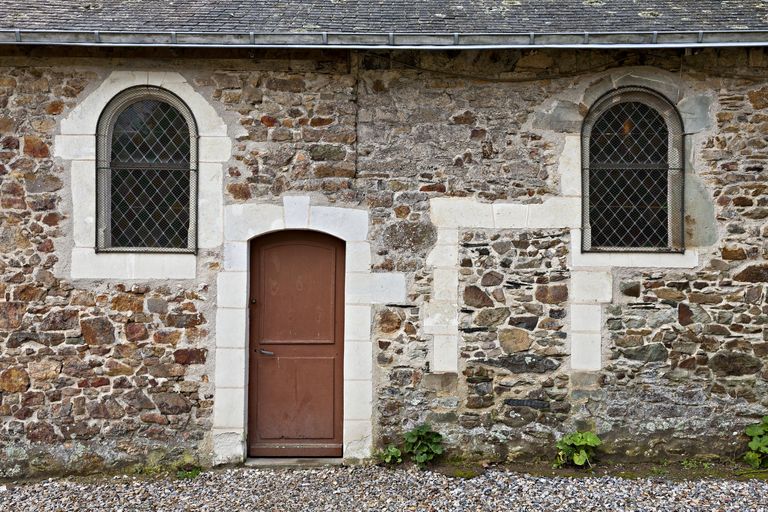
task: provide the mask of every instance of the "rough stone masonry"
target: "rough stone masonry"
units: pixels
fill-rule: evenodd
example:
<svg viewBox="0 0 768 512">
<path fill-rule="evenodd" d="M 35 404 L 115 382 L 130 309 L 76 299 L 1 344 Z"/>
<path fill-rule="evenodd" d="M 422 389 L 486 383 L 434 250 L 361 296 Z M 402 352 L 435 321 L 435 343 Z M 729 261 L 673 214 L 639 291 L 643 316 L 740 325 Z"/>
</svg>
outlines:
<svg viewBox="0 0 768 512">
<path fill-rule="evenodd" d="M 695 53 L 607 51 L 318 52 L 157 51 L 67 51 L 4 49 L 0 61 L 0 458 L 0 478 L 166 465 L 187 459 L 206 466 L 212 461 L 216 284 L 224 247 L 199 251 L 195 279 L 72 279 L 67 265 L 73 237 L 72 182 L 54 143 L 62 119 L 115 70 L 173 70 L 184 76 L 224 119 L 234 142 L 230 161 L 224 167 L 223 203 L 278 203 L 285 195 L 309 195 L 316 204 L 365 209 L 368 213 L 373 272 L 405 272 L 408 285 L 407 302 L 376 307 L 372 329 L 374 446 L 398 441 L 403 432 L 426 420 L 445 435 L 451 450 L 468 457 L 502 460 L 550 457 L 556 437 L 574 429 L 596 429 L 616 459 L 661 458 L 709 453 L 733 456 L 743 445 L 742 427 L 768 412 L 768 310 L 765 287 L 768 276 L 766 150 L 768 143 L 768 59 L 761 49 L 702 50 Z M 601 369 L 582 372 L 571 368 L 573 230 L 569 228 L 494 228 L 480 224 L 458 228 L 455 251 L 458 372 L 433 372 L 433 338 L 424 328 L 424 309 L 436 293 L 434 266 L 426 260 L 440 238 L 430 201 L 440 198 L 465 198 L 484 204 L 536 205 L 564 193 L 564 161 L 580 157 L 572 149 L 587 111 L 601 93 L 621 85 L 643 85 L 666 95 L 681 110 L 686 130 L 686 237 L 699 259 L 692 269 L 611 265 L 612 298 L 600 305 Z"/>
</svg>

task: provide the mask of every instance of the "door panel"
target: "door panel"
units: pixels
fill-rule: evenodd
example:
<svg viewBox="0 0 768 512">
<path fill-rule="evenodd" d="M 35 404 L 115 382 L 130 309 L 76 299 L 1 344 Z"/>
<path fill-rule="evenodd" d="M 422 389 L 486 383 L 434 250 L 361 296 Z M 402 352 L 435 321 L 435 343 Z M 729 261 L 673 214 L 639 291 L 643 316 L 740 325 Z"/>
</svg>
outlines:
<svg viewBox="0 0 768 512">
<path fill-rule="evenodd" d="M 261 305 L 260 328 L 262 343 L 291 343 L 300 344 L 323 343 L 334 343 L 335 331 L 335 317 L 333 313 L 335 286 L 335 251 L 333 247 L 322 247 L 305 243 L 294 243 L 266 246 L 261 252 L 261 265 L 264 282 L 260 295 L 257 299 Z"/>
<path fill-rule="evenodd" d="M 334 435 L 333 415 L 334 405 L 333 388 L 326 386 L 318 386 L 317 383 L 334 382 L 334 358 L 306 358 L 302 357 L 292 358 L 274 357 L 258 359 L 258 383 L 260 400 L 258 405 L 259 431 L 261 440 L 290 439 L 323 439 L 332 440 Z"/>
<path fill-rule="evenodd" d="M 342 456 L 343 381 L 344 243 L 332 236 L 306 231 L 286 231 L 260 237 L 251 243 L 249 381 L 248 450 L 250 456 Z"/>
</svg>

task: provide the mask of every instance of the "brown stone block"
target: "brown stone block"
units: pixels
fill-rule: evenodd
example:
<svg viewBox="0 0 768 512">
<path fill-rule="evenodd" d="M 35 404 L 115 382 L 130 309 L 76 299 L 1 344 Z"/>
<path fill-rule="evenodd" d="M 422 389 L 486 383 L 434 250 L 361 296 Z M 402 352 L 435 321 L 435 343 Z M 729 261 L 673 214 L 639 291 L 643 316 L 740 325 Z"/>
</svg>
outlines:
<svg viewBox="0 0 768 512">
<path fill-rule="evenodd" d="M 537 301 L 548 304 L 557 304 L 565 302 L 568 298 L 568 289 L 567 285 L 540 285 L 536 287 L 535 296 Z"/>
<path fill-rule="evenodd" d="M 78 387 L 83 388 L 95 388 L 107 386 L 111 383 L 107 377 L 99 376 L 100 377 L 95 377 L 84 379 L 78 382 Z"/>
<path fill-rule="evenodd" d="M 713 293 L 709 293 L 689 292 L 688 297 L 689 301 L 696 304 L 720 304 L 723 300 L 722 296 Z"/>
<path fill-rule="evenodd" d="M 181 394 L 168 392 L 153 394 L 152 398 L 160 412 L 167 415 L 169 414 L 174 415 L 189 412 L 191 409 L 191 405 L 187 399 Z"/>
<path fill-rule="evenodd" d="M 763 365 L 761 360 L 751 355 L 742 352 L 728 351 L 719 351 L 709 359 L 708 366 L 719 376 L 731 376 L 748 375 L 756 373 L 761 369 Z"/>
<path fill-rule="evenodd" d="M 112 376 L 126 375 L 126 376 L 134 374 L 134 369 L 127 365 L 121 363 L 113 359 L 109 359 L 105 366 L 107 371 L 107 375 Z"/>
<path fill-rule="evenodd" d="M 137 313 L 143 312 L 144 308 L 144 300 L 140 297 L 132 294 L 122 293 L 113 298 L 111 305 L 112 309 L 119 311 L 131 311 Z"/>
<path fill-rule="evenodd" d="M 526 330 L 518 328 L 500 330 L 498 334 L 500 344 L 505 353 L 509 354 L 528 350 L 532 346 L 532 341 L 529 334 Z"/>
<path fill-rule="evenodd" d="M 115 339 L 114 334 L 114 327 L 107 317 L 96 317 L 81 320 L 80 325 L 83 338 L 88 345 L 101 345 L 114 343 Z"/>
<path fill-rule="evenodd" d="M 247 200 L 251 198 L 250 184 L 245 183 L 232 183 L 227 186 L 227 191 L 234 199 L 239 200 Z"/>
<path fill-rule="evenodd" d="M 381 332 L 386 333 L 393 333 L 399 330 L 402 325 L 402 317 L 395 311 L 387 309 L 379 313 L 377 320 L 378 326 Z"/>
<path fill-rule="evenodd" d="M 477 286 L 469 286 L 464 289 L 463 297 L 464 303 L 468 306 L 475 308 L 479 308 L 490 307 L 494 305 L 494 303 L 488 295 Z"/>
<path fill-rule="evenodd" d="M 479 326 L 487 327 L 499 325 L 510 316 L 510 310 L 504 306 L 503 308 L 490 308 L 481 310 L 474 319 L 474 323 Z"/>
<path fill-rule="evenodd" d="M 187 314 L 171 313 L 166 316 L 165 323 L 168 327 L 185 328 L 194 327 L 205 323 L 205 319 L 203 315 L 199 313 L 197 314 Z"/>
<path fill-rule="evenodd" d="M 26 304 L 21 302 L 0 302 L 0 330 L 11 330 L 18 329 L 21 325 L 23 317 L 26 311 Z"/>
<path fill-rule="evenodd" d="M 304 80 L 298 77 L 294 77 L 285 79 L 279 78 L 270 78 L 265 81 L 265 88 L 270 90 L 297 93 L 304 91 L 305 87 L 305 84 Z"/>
<path fill-rule="evenodd" d="M 11 393 L 22 392 L 27 390 L 30 386 L 30 380 L 27 371 L 21 368 L 9 368 L 0 373 L 0 391 Z"/>
<path fill-rule="evenodd" d="M 768 265 L 764 264 L 758 264 L 756 265 L 750 265 L 734 276 L 734 280 L 745 282 L 754 282 L 752 283 L 761 282 L 768 282 Z"/>
<path fill-rule="evenodd" d="M 43 140 L 35 136 L 24 136 L 24 154 L 28 155 L 34 158 L 48 158 L 50 155 L 49 147 Z"/>
<path fill-rule="evenodd" d="M 39 326 L 40 331 L 55 331 L 72 330 L 78 328 L 79 311 L 74 309 L 64 309 L 62 310 L 54 311 L 47 314 L 43 319 Z"/>
<path fill-rule="evenodd" d="M 61 374 L 62 362 L 50 359 L 42 359 L 44 360 L 30 362 L 28 368 L 29 375 L 33 381 L 48 381 L 56 379 Z"/>
<path fill-rule="evenodd" d="M 127 341 L 139 341 L 148 339 L 149 335 L 147 329 L 145 325 L 141 323 L 129 323 L 125 325 L 125 333 Z"/>
<path fill-rule="evenodd" d="M 207 349 L 179 349 L 174 352 L 174 360 L 178 363 L 183 365 L 200 364 L 204 364 L 207 357 Z"/>
<path fill-rule="evenodd" d="M 161 330 L 154 333 L 153 339 L 156 343 L 163 344 L 168 344 L 174 346 L 178 343 L 181 337 L 181 332 L 177 331 Z"/>
<path fill-rule="evenodd" d="M 57 438 L 54 427 L 50 424 L 46 422 L 31 422 L 26 427 L 26 436 L 32 443 L 46 443 L 50 444 L 55 442 Z"/>
</svg>

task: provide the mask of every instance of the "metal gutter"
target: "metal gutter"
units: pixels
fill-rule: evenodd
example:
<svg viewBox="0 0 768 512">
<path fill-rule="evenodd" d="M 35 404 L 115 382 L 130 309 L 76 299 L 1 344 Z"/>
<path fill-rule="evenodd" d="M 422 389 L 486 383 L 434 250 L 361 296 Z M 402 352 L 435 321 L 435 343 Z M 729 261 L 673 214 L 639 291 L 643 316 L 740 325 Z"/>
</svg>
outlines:
<svg viewBox="0 0 768 512">
<path fill-rule="evenodd" d="M 97 30 L 89 31 L 78 30 L 68 31 L 0 29 L 0 45 L 54 45 L 77 46 L 133 47 L 243 48 L 328 48 L 351 49 L 423 49 L 428 50 L 451 49 L 509 49 L 542 48 L 602 49 L 768 46 L 768 30 L 750 31 L 703 31 L 587 32 L 497 33 L 473 33 L 317 32 L 296 33 L 254 32 L 241 33 L 207 32 L 126 32 Z"/>
</svg>

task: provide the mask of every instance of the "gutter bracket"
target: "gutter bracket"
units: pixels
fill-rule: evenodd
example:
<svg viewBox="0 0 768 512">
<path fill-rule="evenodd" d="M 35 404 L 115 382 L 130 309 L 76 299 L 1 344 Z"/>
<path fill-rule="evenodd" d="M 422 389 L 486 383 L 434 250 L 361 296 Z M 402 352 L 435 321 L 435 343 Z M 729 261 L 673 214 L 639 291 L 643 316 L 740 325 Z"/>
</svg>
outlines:
<svg viewBox="0 0 768 512">
<path fill-rule="evenodd" d="M 15 29 L 14 34 L 15 32 L 15 41 L 17 42 L 21 42 L 21 38 L 20 29 Z"/>
<path fill-rule="evenodd" d="M 529 43 L 532 47 L 535 43 L 535 34 L 534 32 L 530 32 L 529 35 Z"/>
<path fill-rule="evenodd" d="M 653 31 L 652 33 L 651 42 L 653 44 L 657 44 L 658 37 L 658 33 L 657 31 Z"/>
<path fill-rule="evenodd" d="M 453 35 L 453 39 L 454 45 L 459 45 L 459 33 L 455 32 Z"/>
<path fill-rule="evenodd" d="M 700 45 L 703 41 L 704 37 L 704 32 L 700 30 L 698 33 L 698 42 Z"/>
<path fill-rule="evenodd" d="M 252 31 L 250 31 L 249 36 L 249 40 L 251 45 L 255 45 L 255 33 Z"/>
<path fill-rule="evenodd" d="M 322 32 L 322 43 L 323 45 L 327 45 L 328 43 L 328 33 L 326 32 Z"/>
<path fill-rule="evenodd" d="M 172 31 L 171 34 L 171 44 L 176 45 L 177 43 L 177 35 L 175 31 Z"/>
<path fill-rule="evenodd" d="M 589 32 L 584 32 L 584 40 L 583 40 L 585 45 L 588 44 L 589 44 L 589 39 L 590 35 Z"/>
<path fill-rule="evenodd" d="M 94 30 L 94 38 L 96 43 L 101 43 L 101 40 L 100 33 L 97 29 L 95 32 Z"/>
<path fill-rule="evenodd" d="M 389 32 L 388 35 L 388 42 L 390 46 L 394 46 L 394 34 L 393 32 Z"/>
</svg>

